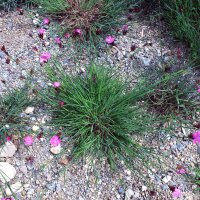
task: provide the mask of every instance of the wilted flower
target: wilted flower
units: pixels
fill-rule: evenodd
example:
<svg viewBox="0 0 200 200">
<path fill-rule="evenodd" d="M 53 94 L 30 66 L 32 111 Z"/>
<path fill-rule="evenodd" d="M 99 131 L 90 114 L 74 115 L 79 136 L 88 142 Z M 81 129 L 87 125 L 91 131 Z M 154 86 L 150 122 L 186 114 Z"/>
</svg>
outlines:
<svg viewBox="0 0 200 200">
<path fill-rule="evenodd" d="M 50 24 L 50 20 L 47 18 L 46 17 L 43 21 L 44 24 L 49 25 Z"/>
<path fill-rule="evenodd" d="M 59 136 L 58 135 L 54 135 L 50 140 L 50 144 L 53 146 L 57 146 L 61 144 L 61 140 Z"/>
<path fill-rule="evenodd" d="M 182 57 L 182 52 L 181 48 L 178 48 L 177 53 L 177 58 L 180 60 Z"/>
<path fill-rule="evenodd" d="M 39 29 L 38 34 L 41 39 L 43 39 L 43 37 L 45 33 L 45 29 Z"/>
<path fill-rule="evenodd" d="M 111 36 L 107 36 L 105 39 L 105 41 L 108 45 L 109 44 L 113 45 L 115 40 L 115 38 Z"/>
<path fill-rule="evenodd" d="M 177 188 L 176 187 L 172 193 L 173 198 L 178 198 L 182 196 L 182 191 L 179 189 Z"/>
<path fill-rule="evenodd" d="M 122 30 L 123 35 L 127 34 L 128 30 L 128 25 L 123 25 Z"/>
<path fill-rule="evenodd" d="M 54 88 L 59 88 L 61 86 L 60 82 L 54 82 L 53 85 Z"/>
<path fill-rule="evenodd" d="M 32 136 L 28 135 L 24 137 L 24 144 L 27 146 L 29 146 L 33 144 L 34 140 L 34 138 Z"/>
<path fill-rule="evenodd" d="M 40 57 L 40 63 L 44 63 L 49 62 L 47 61 L 51 58 L 51 54 L 47 52 L 43 52 Z"/>
<path fill-rule="evenodd" d="M 57 44 L 61 44 L 61 38 L 57 37 L 56 36 L 55 41 Z"/>
<path fill-rule="evenodd" d="M 74 36 L 82 36 L 82 32 L 81 29 L 78 28 L 74 30 L 73 33 Z"/>
<path fill-rule="evenodd" d="M 67 39 L 71 36 L 70 35 L 69 33 L 65 33 L 64 37 Z"/>
<path fill-rule="evenodd" d="M 193 143 L 195 144 L 199 143 L 200 145 L 200 130 L 195 131 L 192 135 L 193 139 Z"/>
<path fill-rule="evenodd" d="M 64 106 L 64 102 L 62 101 L 60 102 L 59 103 L 61 107 Z"/>
</svg>

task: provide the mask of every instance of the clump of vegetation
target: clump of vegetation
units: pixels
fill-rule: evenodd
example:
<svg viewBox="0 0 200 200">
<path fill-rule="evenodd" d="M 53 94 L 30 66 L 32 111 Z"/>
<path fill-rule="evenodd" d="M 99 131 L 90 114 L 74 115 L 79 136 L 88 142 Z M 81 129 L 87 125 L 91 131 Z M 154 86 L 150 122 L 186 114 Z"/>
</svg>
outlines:
<svg viewBox="0 0 200 200">
<path fill-rule="evenodd" d="M 65 129 L 64 133 L 68 135 L 71 139 L 73 144 L 72 156 L 75 160 L 84 157 L 91 156 L 100 160 L 103 158 L 107 158 L 112 167 L 116 166 L 119 160 L 123 160 L 126 164 L 134 161 L 132 159 L 139 160 L 131 164 L 132 167 L 139 166 L 140 161 L 146 161 L 148 163 L 146 156 L 150 154 L 150 149 L 140 145 L 136 140 L 137 136 L 145 132 L 148 132 L 153 129 L 152 127 L 155 122 L 153 116 L 146 112 L 145 107 L 139 100 L 143 96 L 150 92 L 154 86 L 147 88 L 139 85 L 132 90 L 128 90 L 128 85 L 124 83 L 120 79 L 113 71 L 103 66 L 92 65 L 79 75 L 69 75 L 65 73 L 60 65 L 55 63 L 56 64 L 46 66 L 47 73 L 52 85 L 46 93 L 42 94 L 44 100 L 51 108 L 52 116 L 53 118 L 51 124 Z"/>
<path fill-rule="evenodd" d="M 163 115 L 170 114 L 176 115 L 190 113 L 198 107 L 197 104 L 197 99 L 196 99 L 198 95 L 196 84 L 195 82 L 190 80 L 191 78 L 191 72 L 188 70 L 182 70 L 175 72 L 169 72 L 171 68 L 167 67 L 165 68 L 152 73 L 151 75 L 146 75 L 148 80 L 146 81 L 147 85 L 154 83 L 156 80 L 160 82 L 157 86 L 157 88 L 146 96 L 145 99 L 147 98 L 148 100 L 148 105 L 150 110 L 155 112 L 155 113 Z M 169 81 L 167 82 L 163 82 L 162 79 L 166 79 L 166 77 L 169 77 Z"/>
<path fill-rule="evenodd" d="M 13 10 L 14 9 L 21 5 L 25 4 L 29 2 L 28 0 L 2 0 L 4 1 L 0 2 L 0 8 L 2 8 L 7 11 Z"/>
<path fill-rule="evenodd" d="M 197 185 L 197 189 L 200 190 L 200 168 L 198 167 L 197 166 L 194 170 L 194 175 L 191 179 L 191 181 L 192 183 Z"/>
<path fill-rule="evenodd" d="M 172 27 L 174 36 L 183 41 L 187 43 L 191 50 L 191 55 L 192 59 L 198 59 L 198 58 L 200 54 L 200 36 L 199 38 L 200 32 L 200 20 L 199 22 L 200 16 L 200 1 L 198 0 L 179 0 L 171 1 L 167 0 L 167 1 L 163 0 L 165 11 L 164 10 L 164 15 L 170 26 Z"/>
<path fill-rule="evenodd" d="M 124 10 L 128 8 L 129 4 L 133 2 L 132 0 L 125 0 L 127 1 L 119 0 L 76 0 L 78 1 L 70 0 L 56 0 L 58 1 L 50 0 L 33 0 L 34 3 L 40 6 L 43 13 L 50 14 L 54 17 L 60 20 L 65 30 L 72 31 L 77 28 L 83 30 L 83 33 L 88 35 L 95 34 L 99 34 L 106 31 L 117 24 L 118 17 Z"/>
<path fill-rule="evenodd" d="M 28 97 L 28 90 L 27 86 L 24 86 L 24 87 L 20 89 L 8 90 L 8 92 L 0 97 L 0 140 L 4 140 L 5 138 L 5 133 L 7 129 L 8 125 L 11 128 L 15 126 L 19 126 L 20 124 L 20 118 L 19 114 L 23 111 L 23 109 L 29 105 L 30 105 L 31 101 Z"/>
</svg>

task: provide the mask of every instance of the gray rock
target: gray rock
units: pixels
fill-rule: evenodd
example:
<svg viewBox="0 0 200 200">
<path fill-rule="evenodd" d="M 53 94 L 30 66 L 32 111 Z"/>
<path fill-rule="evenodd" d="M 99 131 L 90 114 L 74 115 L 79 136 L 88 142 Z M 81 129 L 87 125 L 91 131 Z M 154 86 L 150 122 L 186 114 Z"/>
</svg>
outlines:
<svg viewBox="0 0 200 200">
<path fill-rule="evenodd" d="M 5 157 L 5 158 L 9 157 L 13 157 L 13 156 L 17 150 L 16 146 L 11 142 L 7 142 L 1 147 L 0 148 L 0 157 Z"/>
</svg>

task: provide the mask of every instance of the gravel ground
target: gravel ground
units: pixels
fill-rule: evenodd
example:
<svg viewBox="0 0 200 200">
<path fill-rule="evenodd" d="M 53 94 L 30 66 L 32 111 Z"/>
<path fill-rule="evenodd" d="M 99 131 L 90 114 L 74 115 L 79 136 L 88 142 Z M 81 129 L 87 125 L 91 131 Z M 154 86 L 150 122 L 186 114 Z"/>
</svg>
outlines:
<svg viewBox="0 0 200 200">
<path fill-rule="evenodd" d="M 152 138 L 148 137 L 146 141 L 139 140 L 142 143 L 148 143 L 149 146 L 157 148 L 159 152 L 166 154 L 166 156 L 162 158 L 163 162 L 162 167 L 153 169 L 155 175 L 148 171 L 144 171 L 144 175 L 149 178 L 151 184 L 149 185 L 137 175 L 133 173 L 122 164 L 117 173 L 112 173 L 106 165 L 100 165 L 97 161 L 97 171 L 89 167 L 89 163 L 84 161 L 76 164 L 70 164 L 70 158 L 67 154 L 55 155 L 50 152 L 49 138 L 47 136 L 42 139 L 36 139 L 33 146 L 27 147 L 21 142 L 15 145 L 18 149 L 11 158 L 6 158 L 0 157 L 0 162 L 7 162 L 14 166 L 16 170 L 16 176 L 10 182 L 11 185 L 16 183 L 21 186 L 16 195 L 16 199 L 29 200 L 43 199 L 78 200 L 91 200 L 95 199 L 102 200 L 130 199 L 139 200 L 168 200 L 173 199 L 169 186 L 175 186 L 180 188 L 184 192 L 180 200 L 196 200 L 200 199 L 199 193 L 195 190 L 195 186 L 190 184 L 182 175 L 178 174 L 170 168 L 176 169 L 177 165 L 182 165 L 188 170 L 200 161 L 197 152 L 197 147 L 190 141 L 185 141 L 174 136 L 161 133 Z M 89 59 L 83 54 L 78 56 L 74 51 L 70 39 L 62 39 L 64 48 L 59 48 L 54 41 L 53 25 L 49 29 L 47 26 L 47 33 L 43 41 L 38 36 L 38 27 L 34 24 L 36 20 L 37 16 L 26 12 L 22 16 L 17 12 L 0 13 L 0 44 L 5 46 L 8 56 L 0 50 L 0 94 L 6 93 L 7 88 L 15 88 L 21 86 L 32 70 L 34 71 L 34 75 L 32 79 L 33 84 L 45 85 L 44 72 L 43 67 L 39 62 L 39 57 L 42 52 L 48 51 L 61 62 L 68 72 L 73 73 L 77 72 L 81 66 L 89 63 Z M 100 62 L 109 64 L 115 68 L 126 77 L 132 79 L 140 70 L 148 70 L 156 66 L 160 66 L 162 62 L 170 62 L 177 66 L 181 66 L 185 61 L 182 54 L 180 60 L 177 60 L 177 52 L 180 47 L 183 55 L 187 52 L 181 44 L 176 43 L 168 36 L 166 32 L 161 34 L 158 28 L 159 24 L 150 25 L 148 21 L 144 19 L 139 19 L 135 16 L 134 20 L 127 22 L 129 26 L 129 32 L 124 36 L 120 31 L 116 37 L 115 46 L 109 46 L 102 42 L 101 50 L 97 58 Z M 44 126 L 42 122 L 48 119 L 43 108 L 35 108 L 34 112 L 30 114 L 22 113 L 22 115 L 28 118 L 38 126 L 40 130 L 32 131 L 36 136 L 41 130 L 46 134 L 53 134 L 53 130 Z M 67 150 L 70 154 L 70 149 L 67 142 L 69 138 L 63 138 L 62 150 Z M 177 129 L 175 136 L 184 136 L 185 131 Z M 1 188 L 6 189 L 7 185 L 0 183 Z M 29 132 L 33 128 L 31 125 L 26 127 Z M 72 58 L 76 55 L 76 59 Z"/>
</svg>

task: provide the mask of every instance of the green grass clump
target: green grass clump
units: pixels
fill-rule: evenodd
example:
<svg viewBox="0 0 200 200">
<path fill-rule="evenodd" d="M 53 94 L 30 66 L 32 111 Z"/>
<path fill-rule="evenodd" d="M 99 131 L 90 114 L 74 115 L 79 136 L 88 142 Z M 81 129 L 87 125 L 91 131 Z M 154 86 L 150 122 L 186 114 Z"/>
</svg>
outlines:
<svg viewBox="0 0 200 200">
<path fill-rule="evenodd" d="M 170 26 L 173 30 L 173 33 L 176 38 L 187 43 L 191 50 L 191 58 L 195 60 L 199 60 L 200 52 L 200 4 L 200 0 L 161 0 L 163 1 L 165 10 L 164 11 L 164 15 Z"/>
<path fill-rule="evenodd" d="M 76 28 L 82 29 L 83 33 L 88 36 L 96 34 L 96 32 L 106 32 L 112 27 L 116 26 L 119 22 L 118 17 L 122 14 L 124 10 L 126 10 L 131 3 L 133 3 L 133 0 L 125 0 L 127 1 L 121 0 L 76 0 L 78 1 L 70 0 L 56 0 L 58 1 L 50 0 L 31 0 L 36 4 L 43 7 L 39 10 L 43 12 L 43 13 L 53 15 L 51 16 L 60 20 L 63 28 L 66 31 L 72 31 Z"/>
<path fill-rule="evenodd" d="M 197 185 L 197 189 L 200 190 L 200 167 L 196 167 L 194 170 L 194 176 L 192 176 L 191 181 L 192 183 Z"/>
<path fill-rule="evenodd" d="M 150 110 L 155 112 L 155 113 L 164 115 L 169 114 L 178 115 L 176 114 L 187 115 L 198 109 L 198 99 L 197 101 L 198 94 L 195 80 L 191 80 L 192 74 L 193 73 L 189 70 L 182 70 L 175 72 L 166 72 L 166 67 L 163 71 L 163 69 L 153 72 L 149 75 L 147 75 L 148 79 L 146 82 L 147 85 L 151 84 L 155 82 L 155 80 L 159 81 L 159 84 L 157 85 L 155 90 L 154 90 L 145 97 L 148 101 L 148 106 Z M 162 81 L 162 79 L 166 79 L 166 77 L 170 77 L 169 78 L 169 81 L 165 82 Z M 170 78 L 172 76 L 174 78 Z"/>
<path fill-rule="evenodd" d="M 93 65 L 87 68 L 86 72 L 80 75 L 69 75 L 65 73 L 60 65 L 55 63 L 46 67 L 49 79 L 52 83 L 56 82 L 60 82 L 61 86 L 56 89 L 51 85 L 46 92 L 42 96 L 44 100 L 51 108 L 52 116 L 53 118 L 50 124 L 56 126 L 64 128 L 64 134 L 68 135 L 73 145 L 72 156 L 75 160 L 84 157 L 91 157 L 99 159 L 106 158 L 112 167 L 116 166 L 118 161 L 121 160 L 128 164 L 134 160 L 130 167 L 139 166 L 140 161 L 144 161 L 149 155 L 149 149 L 139 144 L 136 139 L 136 135 L 141 136 L 144 132 L 148 133 L 154 129 L 153 125 L 156 121 L 151 114 L 146 112 L 145 105 L 138 100 L 152 90 L 152 87 L 144 88 L 139 84 L 132 90 L 128 90 L 128 85 L 122 81 L 120 79 L 113 71 L 103 66 Z M 59 105 L 61 101 L 64 105 Z"/>
<path fill-rule="evenodd" d="M 5 135 L 6 129 L 7 131 L 6 125 L 9 125 L 10 128 L 12 128 L 16 126 L 20 126 L 20 117 L 19 115 L 23 110 L 25 108 L 29 105 L 30 105 L 31 101 L 28 97 L 28 90 L 27 86 L 22 87 L 24 88 L 18 89 L 10 90 L 5 94 L 1 96 L 0 97 L 0 141 L 5 139 Z"/>
</svg>

